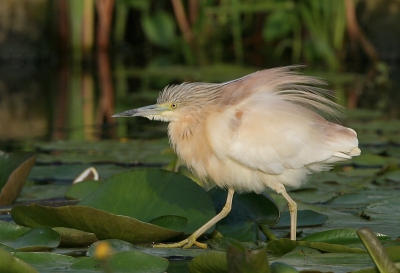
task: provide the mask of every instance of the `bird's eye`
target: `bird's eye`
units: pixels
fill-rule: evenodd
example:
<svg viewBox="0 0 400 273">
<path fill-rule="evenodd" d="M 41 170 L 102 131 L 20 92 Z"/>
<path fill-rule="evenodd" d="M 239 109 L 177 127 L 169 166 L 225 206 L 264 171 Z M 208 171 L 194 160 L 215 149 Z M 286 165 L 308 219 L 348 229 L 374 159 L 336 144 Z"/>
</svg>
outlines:
<svg viewBox="0 0 400 273">
<path fill-rule="evenodd" d="M 171 106 L 172 109 L 174 109 L 178 106 L 177 105 L 176 103 L 172 103 Z"/>
</svg>

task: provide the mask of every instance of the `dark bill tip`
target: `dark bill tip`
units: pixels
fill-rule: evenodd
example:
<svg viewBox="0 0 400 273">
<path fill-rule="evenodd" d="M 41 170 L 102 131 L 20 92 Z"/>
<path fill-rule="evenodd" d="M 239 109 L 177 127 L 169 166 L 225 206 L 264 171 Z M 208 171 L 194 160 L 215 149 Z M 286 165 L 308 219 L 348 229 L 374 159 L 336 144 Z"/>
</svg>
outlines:
<svg viewBox="0 0 400 273">
<path fill-rule="evenodd" d="M 115 118 L 116 117 L 130 117 L 134 116 L 135 113 L 137 113 L 136 109 L 131 109 L 133 110 L 128 110 L 123 112 L 112 115 L 111 117 Z"/>
</svg>

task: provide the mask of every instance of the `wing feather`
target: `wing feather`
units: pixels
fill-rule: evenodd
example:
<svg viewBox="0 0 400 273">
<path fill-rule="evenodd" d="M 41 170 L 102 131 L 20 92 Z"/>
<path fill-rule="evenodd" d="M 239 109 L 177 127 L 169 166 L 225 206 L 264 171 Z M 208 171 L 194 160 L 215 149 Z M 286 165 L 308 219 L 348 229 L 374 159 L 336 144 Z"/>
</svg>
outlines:
<svg viewBox="0 0 400 273">
<path fill-rule="evenodd" d="M 221 160 L 233 160 L 247 167 L 271 174 L 281 174 L 287 169 L 296 169 L 308 166 L 314 171 L 324 168 L 326 164 L 346 159 L 352 156 L 358 144 L 356 133 L 352 130 L 337 124 L 327 121 L 323 117 L 334 119 L 340 116 L 340 106 L 329 99 L 329 92 L 323 89 L 310 86 L 310 84 L 322 84 L 321 80 L 311 77 L 299 75 L 291 70 L 292 66 L 256 72 L 241 79 L 226 83 L 222 87 L 221 110 L 210 115 L 207 120 L 208 137 L 215 153 Z"/>
</svg>

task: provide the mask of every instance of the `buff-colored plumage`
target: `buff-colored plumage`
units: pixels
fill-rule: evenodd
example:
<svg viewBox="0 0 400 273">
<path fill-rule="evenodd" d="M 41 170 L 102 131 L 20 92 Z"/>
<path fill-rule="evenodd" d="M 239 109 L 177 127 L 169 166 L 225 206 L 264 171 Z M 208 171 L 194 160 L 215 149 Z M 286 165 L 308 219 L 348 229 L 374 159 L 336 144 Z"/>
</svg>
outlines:
<svg viewBox="0 0 400 273">
<path fill-rule="evenodd" d="M 310 173 L 323 171 L 329 169 L 333 163 L 351 158 L 360 154 L 356 132 L 351 129 L 332 122 L 340 116 L 340 106 L 330 100 L 328 91 L 314 86 L 325 83 L 317 78 L 300 75 L 292 71 L 293 66 L 260 71 L 236 80 L 220 84 L 198 83 L 187 83 L 166 87 L 159 97 L 156 105 L 127 111 L 114 116 L 141 116 L 169 122 L 168 131 L 170 142 L 179 157 L 202 181 L 229 189 L 228 199 L 223 211 L 187 239 L 171 246 L 184 246 L 189 247 L 193 244 L 204 246 L 195 240 L 210 227 L 229 213 L 234 191 L 243 192 L 253 191 L 259 193 L 268 187 L 283 195 L 287 199 L 291 215 L 291 238 L 296 239 L 296 204 L 286 192 L 285 186 L 299 187 Z"/>
</svg>

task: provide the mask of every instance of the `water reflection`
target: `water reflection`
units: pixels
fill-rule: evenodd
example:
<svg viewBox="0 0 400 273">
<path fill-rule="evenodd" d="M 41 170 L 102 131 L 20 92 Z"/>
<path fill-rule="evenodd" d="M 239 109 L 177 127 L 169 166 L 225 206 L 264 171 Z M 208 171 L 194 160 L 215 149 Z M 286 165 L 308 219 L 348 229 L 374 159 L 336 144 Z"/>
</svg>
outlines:
<svg viewBox="0 0 400 273">
<path fill-rule="evenodd" d="M 166 137 L 166 123 L 149 122 L 145 119 L 114 119 L 110 116 L 116 112 L 154 103 L 159 91 L 166 84 L 187 81 L 208 81 L 212 82 L 225 81 L 252 72 L 251 68 L 228 66 L 217 66 L 201 68 L 175 67 L 149 67 L 145 69 L 135 69 L 123 65 L 121 60 L 114 56 L 112 65 L 107 51 L 97 51 L 93 63 L 89 65 L 67 61 L 62 62 L 57 69 L 39 70 L 34 73 L 21 73 L 22 69 L 0 75 L 0 149 L 6 150 L 10 142 L 30 140 L 61 140 L 65 139 L 84 140 L 116 139 L 123 137 Z M 400 92 L 391 93 L 391 99 L 379 92 L 378 88 L 373 88 L 374 99 L 368 99 L 371 103 L 367 105 L 365 98 L 359 101 L 359 97 L 367 94 L 365 87 L 367 81 L 360 78 L 358 88 L 351 74 L 330 76 L 319 74 L 320 77 L 327 78 L 331 84 L 331 88 L 338 90 L 343 86 L 346 106 L 364 105 L 368 108 L 373 108 L 380 98 L 380 105 L 392 106 L 392 116 L 397 116 L 399 111 L 394 99 Z M 395 85 L 390 89 L 399 90 Z M 157 92 L 148 92 L 153 89 Z"/>
</svg>

